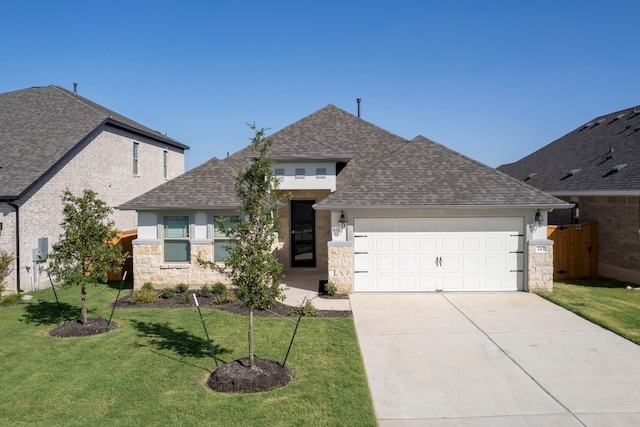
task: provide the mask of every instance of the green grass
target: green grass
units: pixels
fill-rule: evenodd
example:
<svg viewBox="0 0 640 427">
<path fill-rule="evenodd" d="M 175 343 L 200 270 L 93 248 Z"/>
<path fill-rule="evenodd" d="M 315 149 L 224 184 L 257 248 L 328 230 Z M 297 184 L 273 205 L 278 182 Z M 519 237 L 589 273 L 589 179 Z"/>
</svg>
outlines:
<svg viewBox="0 0 640 427">
<path fill-rule="evenodd" d="M 552 293 L 540 293 L 541 296 L 635 343 L 640 345 L 640 290 L 626 289 L 627 283 L 605 278 L 596 278 L 574 279 L 554 283 L 554 289 Z"/>
<path fill-rule="evenodd" d="M 329 426 L 333 425 L 374 426 L 376 421 L 352 319 L 338 318 L 303 318 L 287 362 L 294 375 L 292 382 L 282 389 L 256 394 L 225 394 L 214 392 L 206 387 L 206 381 L 217 366 L 210 353 L 196 308 L 164 309 L 116 309 L 113 319 L 119 325 L 116 330 L 104 334 L 80 338 L 57 338 L 49 336 L 49 331 L 62 323 L 53 292 L 49 289 L 35 293 L 30 303 L 0 308 L 0 381 L 3 393 L 0 397 L 0 419 L 12 426 L 139 426 L 162 425 L 189 426 Z M 202 309 L 205 322 L 221 363 L 246 356 L 247 318 L 216 310 Z M 283 361 L 295 326 L 293 318 L 255 318 L 256 356 Z M 117 291 L 107 286 L 88 287 L 89 317 L 109 318 L 110 310 L 106 305 L 115 298 Z M 80 288 L 57 290 L 66 318 L 79 318 Z"/>
</svg>

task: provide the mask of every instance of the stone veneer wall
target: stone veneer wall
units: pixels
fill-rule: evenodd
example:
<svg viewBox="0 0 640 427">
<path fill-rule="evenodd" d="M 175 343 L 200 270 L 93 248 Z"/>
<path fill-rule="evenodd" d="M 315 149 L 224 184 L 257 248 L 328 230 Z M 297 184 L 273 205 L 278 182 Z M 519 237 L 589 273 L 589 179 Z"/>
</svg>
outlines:
<svg viewBox="0 0 640 427">
<path fill-rule="evenodd" d="M 529 292 L 547 291 L 549 292 L 553 291 L 553 241 L 534 242 L 534 241 L 529 243 L 528 252 L 528 272 L 527 276 L 528 284 L 527 288 Z M 544 246 L 546 249 L 546 253 L 536 253 L 536 246 Z"/>
<path fill-rule="evenodd" d="M 328 279 L 337 286 L 339 293 L 351 293 L 353 290 L 353 247 L 352 242 L 328 242 Z"/>
<path fill-rule="evenodd" d="M 181 283 L 187 284 L 192 288 L 198 288 L 206 284 L 213 284 L 217 282 L 230 283 L 225 275 L 206 267 L 200 267 L 197 262 L 198 257 L 205 259 L 212 259 L 213 247 L 212 243 L 191 243 L 191 263 L 164 263 L 162 257 L 162 242 L 137 244 L 134 240 L 133 251 L 135 260 L 134 267 L 134 289 L 140 289 L 145 282 L 151 282 L 155 289 L 173 287 Z"/>
</svg>

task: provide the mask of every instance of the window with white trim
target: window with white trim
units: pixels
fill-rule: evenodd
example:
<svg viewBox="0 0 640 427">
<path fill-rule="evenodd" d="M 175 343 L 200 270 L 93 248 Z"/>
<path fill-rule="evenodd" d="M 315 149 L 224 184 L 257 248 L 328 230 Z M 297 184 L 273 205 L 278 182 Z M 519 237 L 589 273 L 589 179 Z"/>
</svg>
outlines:
<svg viewBox="0 0 640 427">
<path fill-rule="evenodd" d="M 139 155 L 139 143 L 137 142 L 133 142 L 133 175 L 139 175 L 139 169 L 138 165 Z"/>
<path fill-rule="evenodd" d="M 304 179 L 306 173 L 305 168 L 295 168 L 295 178 L 298 179 Z"/>
<path fill-rule="evenodd" d="M 167 179 L 168 177 L 168 152 L 169 151 L 165 150 L 163 152 L 163 175 L 164 179 Z"/>
<path fill-rule="evenodd" d="M 325 179 L 327 174 L 326 167 L 321 167 L 323 168 L 316 168 L 316 178 L 319 179 Z"/>
<path fill-rule="evenodd" d="M 189 245 L 189 216 L 164 216 L 164 231 L 163 235 L 164 239 L 164 262 L 190 262 Z"/>
<path fill-rule="evenodd" d="M 233 221 L 239 218 L 238 216 L 214 216 L 214 240 L 213 242 L 214 262 L 224 262 L 229 256 L 229 250 L 228 246 L 230 245 L 229 238 L 218 225 L 218 222 L 222 219 L 224 222 L 226 228 L 232 228 L 233 224 Z"/>
</svg>

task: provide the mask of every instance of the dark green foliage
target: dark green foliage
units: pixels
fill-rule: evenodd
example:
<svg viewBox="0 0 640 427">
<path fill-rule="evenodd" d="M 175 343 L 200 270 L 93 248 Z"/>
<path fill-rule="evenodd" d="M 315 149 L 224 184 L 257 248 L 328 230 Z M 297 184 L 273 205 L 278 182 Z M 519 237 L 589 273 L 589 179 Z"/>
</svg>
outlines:
<svg viewBox="0 0 640 427">
<path fill-rule="evenodd" d="M 227 287 L 224 283 L 220 282 L 218 282 L 214 284 L 213 288 L 213 292 L 217 294 L 223 294 L 227 292 Z"/>
<path fill-rule="evenodd" d="M 8 307 L 16 304 L 21 300 L 22 296 L 19 294 L 10 294 L 3 298 L 2 299 L 0 303 L 3 307 Z"/>
<path fill-rule="evenodd" d="M 307 300 L 303 306 L 298 306 L 293 308 L 289 314 L 291 316 L 300 316 L 301 314 L 306 317 L 317 317 L 317 309 L 313 305 L 311 300 Z"/>
<path fill-rule="evenodd" d="M 48 273 L 65 286 L 79 285 L 81 289 L 81 302 L 82 306 L 81 315 L 83 324 L 87 324 L 86 291 L 86 284 L 91 283 L 107 283 L 107 272 L 119 271 L 128 254 L 122 254 L 122 248 L 114 243 L 118 233 L 113 229 L 113 222 L 107 219 L 113 210 L 103 201 L 99 199 L 94 191 L 86 189 L 81 197 L 76 197 L 68 189 L 63 192 L 62 199 L 64 204 L 63 213 L 64 218 L 61 224 L 63 231 L 49 256 Z"/>
<path fill-rule="evenodd" d="M 187 285 L 183 283 L 179 283 L 175 288 L 175 292 L 178 293 L 183 293 L 187 292 L 189 288 L 188 285 Z"/>
<path fill-rule="evenodd" d="M 201 293 L 202 297 L 207 298 L 208 298 L 212 295 L 213 291 L 212 287 L 209 285 L 203 285 L 201 289 Z"/>
<path fill-rule="evenodd" d="M 143 290 L 152 291 L 154 290 L 153 283 L 151 282 L 145 282 L 141 288 Z"/>
<path fill-rule="evenodd" d="M 163 288 L 161 292 L 161 297 L 166 299 L 171 298 L 176 295 L 176 290 L 172 288 Z"/>
<path fill-rule="evenodd" d="M 13 255 L 3 250 L 0 250 L 0 295 L 5 288 L 4 283 L 4 279 L 10 274 L 12 270 L 11 266 L 15 258 Z"/>
<path fill-rule="evenodd" d="M 223 293 L 217 294 L 216 295 L 213 301 L 215 305 L 221 305 L 235 301 L 237 299 L 235 293 L 232 291 L 227 289 Z"/>
<path fill-rule="evenodd" d="M 192 295 L 190 293 L 186 292 L 185 292 L 181 294 L 181 299 L 184 304 L 189 304 L 191 300 Z"/>
</svg>

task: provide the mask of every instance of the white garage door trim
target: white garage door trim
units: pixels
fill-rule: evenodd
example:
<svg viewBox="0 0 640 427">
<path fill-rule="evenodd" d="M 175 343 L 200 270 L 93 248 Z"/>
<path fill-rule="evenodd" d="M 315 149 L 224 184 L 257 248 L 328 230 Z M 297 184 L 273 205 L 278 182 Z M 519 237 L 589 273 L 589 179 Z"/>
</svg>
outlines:
<svg viewBox="0 0 640 427">
<path fill-rule="evenodd" d="M 509 291 L 522 290 L 524 281 L 524 219 L 520 217 L 500 218 L 354 218 L 354 292 L 407 292 L 444 291 Z"/>
</svg>

